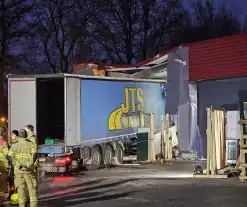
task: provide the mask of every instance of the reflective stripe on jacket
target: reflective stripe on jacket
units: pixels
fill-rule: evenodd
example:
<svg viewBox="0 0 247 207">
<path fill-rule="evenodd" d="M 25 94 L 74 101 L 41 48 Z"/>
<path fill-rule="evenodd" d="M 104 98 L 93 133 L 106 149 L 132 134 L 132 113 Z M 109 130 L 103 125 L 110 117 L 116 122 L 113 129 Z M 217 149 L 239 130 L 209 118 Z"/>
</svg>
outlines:
<svg viewBox="0 0 247 207">
<path fill-rule="evenodd" d="M 17 143 L 13 144 L 9 150 L 9 152 L 8 154 L 12 159 L 13 164 L 14 168 L 14 174 L 23 173 L 27 173 L 26 171 L 20 170 L 20 168 L 22 165 L 30 169 L 32 169 L 34 166 L 34 161 L 33 156 L 36 152 L 37 154 L 37 146 L 31 142 L 31 141 L 26 138 L 19 138 Z"/>
</svg>

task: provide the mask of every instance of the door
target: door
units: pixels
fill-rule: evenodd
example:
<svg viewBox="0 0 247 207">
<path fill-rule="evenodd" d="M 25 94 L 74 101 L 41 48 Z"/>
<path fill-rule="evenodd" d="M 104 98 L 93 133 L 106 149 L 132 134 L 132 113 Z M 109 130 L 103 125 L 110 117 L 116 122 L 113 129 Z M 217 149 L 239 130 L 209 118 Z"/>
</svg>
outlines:
<svg viewBox="0 0 247 207">
<path fill-rule="evenodd" d="M 65 80 L 65 143 L 67 146 L 80 145 L 81 143 L 81 114 L 81 104 L 80 99 L 81 101 L 80 82 L 81 80 L 78 78 L 70 78 L 66 77 Z"/>
<path fill-rule="evenodd" d="M 20 129 L 25 127 L 25 125 L 29 124 L 33 125 L 35 130 L 36 130 L 36 79 L 34 78 L 27 78 L 21 79 L 19 78 L 17 79 L 12 78 L 8 80 L 8 134 L 10 135 L 12 130 L 20 130 Z"/>
</svg>

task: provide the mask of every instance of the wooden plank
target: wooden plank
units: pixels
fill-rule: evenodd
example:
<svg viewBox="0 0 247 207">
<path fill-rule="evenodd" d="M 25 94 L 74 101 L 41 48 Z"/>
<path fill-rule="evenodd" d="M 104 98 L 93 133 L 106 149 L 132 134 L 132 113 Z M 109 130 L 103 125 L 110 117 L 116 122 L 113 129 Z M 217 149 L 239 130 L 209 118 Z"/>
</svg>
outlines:
<svg viewBox="0 0 247 207">
<path fill-rule="evenodd" d="M 169 121 L 169 115 L 167 112 L 166 116 L 166 120 L 167 124 L 166 127 L 168 127 L 168 135 L 167 139 L 168 143 L 168 160 L 169 162 L 172 158 L 172 150 L 171 141 L 169 139 L 169 134 L 170 136 L 169 129 L 170 124 Z"/>
<path fill-rule="evenodd" d="M 245 168 L 241 167 L 240 168 L 241 164 L 245 164 L 246 163 L 244 149 L 242 148 L 240 148 L 239 165 L 238 169 L 242 170 L 241 171 L 239 178 L 242 182 L 246 179 Z M 240 126 L 240 130 L 241 130 L 240 132 L 241 136 L 240 143 L 240 147 L 244 146 L 245 141 L 244 136 L 244 128 L 242 124 Z M 239 123 L 243 123 L 243 122 L 240 121 L 246 121 L 244 120 L 239 121 L 241 122 Z"/>
<path fill-rule="evenodd" d="M 247 120 L 240 120 L 239 123 L 242 124 L 247 124 Z"/>
<path fill-rule="evenodd" d="M 213 178 L 224 179 L 228 178 L 228 175 L 216 175 L 218 174 L 214 175 L 210 175 L 198 174 L 194 174 L 193 177 L 196 178 Z"/>
<path fill-rule="evenodd" d="M 211 109 L 209 109 L 210 113 L 209 111 L 209 122 L 210 120 L 209 129 L 209 133 L 210 131 L 209 136 L 210 134 L 208 142 L 209 144 L 209 161 L 210 165 L 209 170 L 210 168 L 210 174 L 212 174 L 213 164 L 213 143 L 214 145 L 213 140 L 213 136 L 212 132 L 213 134 L 212 116 L 213 110 Z"/>
<path fill-rule="evenodd" d="M 222 123 L 222 119 L 221 114 L 222 114 L 221 112 L 223 111 L 219 111 L 217 112 L 218 114 L 218 128 L 219 126 L 218 131 L 219 138 L 218 136 L 219 149 L 217 149 L 218 151 L 218 157 L 219 155 L 218 159 L 220 160 L 218 160 L 219 166 L 218 164 L 217 170 L 221 169 L 223 167 L 222 163 L 223 165 L 222 160 L 222 154 L 223 150 L 222 145 L 223 144 L 222 141 L 222 129 L 221 131 L 222 127 L 221 129 Z"/>
<path fill-rule="evenodd" d="M 165 158 L 165 136 L 164 132 L 165 128 L 165 122 L 164 124 L 165 120 L 165 119 L 164 115 L 161 115 L 161 152 L 162 158 Z"/>
<path fill-rule="evenodd" d="M 166 126 L 165 141 L 165 159 L 168 161 L 170 161 L 169 150 L 170 146 L 169 141 L 169 114 L 166 114 Z"/>
<path fill-rule="evenodd" d="M 215 124 L 214 123 L 215 129 L 214 127 L 215 131 L 215 137 L 214 135 L 215 141 L 215 166 L 216 170 L 220 169 L 221 167 L 221 145 L 220 140 L 221 142 L 220 137 L 220 125 L 219 110 L 215 110 L 214 114 L 214 118 Z"/>
<path fill-rule="evenodd" d="M 211 129 L 210 124 L 211 126 L 210 115 L 210 108 L 207 108 L 207 127 L 206 131 L 207 137 L 207 175 L 211 174 L 210 173 L 210 165 L 211 167 L 210 160 L 211 155 L 210 157 L 211 150 L 210 152 L 211 145 L 210 147 L 211 144 L 210 143 Z"/>
<path fill-rule="evenodd" d="M 152 112 L 150 115 L 150 120 L 151 118 L 150 123 L 150 131 L 151 147 L 151 161 L 154 162 L 156 161 L 155 152 L 155 142 L 154 138 L 155 140 L 154 127 L 154 115 Z"/>
<path fill-rule="evenodd" d="M 226 165 L 227 165 L 226 149 L 226 143 L 225 128 L 225 116 L 224 112 L 221 112 L 221 122 L 222 120 L 221 129 L 221 133 L 222 131 L 221 137 L 222 135 L 221 139 L 222 138 L 221 142 L 222 142 L 222 165 L 221 167 L 225 166 Z"/>
<path fill-rule="evenodd" d="M 240 162 L 241 158 L 240 160 L 240 154 L 237 160 L 237 162 L 235 168 L 236 169 L 240 166 Z M 240 152 L 241 154 L 241 149 Z"/>
<path fill-rule="evenodd" d="M 212 147 L 211 145 L 212 149 L 212 162 L 211 175 L 215 175 L 216 173 L 216 139 L 215 135 L 216 130 L 215 123 L 216 125 L 215 121 L 216 123 L 215 116 L 215 110 L 211 110 L 211 118 L 212 126 L 211 141 Z"/>
<path fill-rule="evenodd" d="M 224 142 L 223 137 L 223 127 L 222 129 L 223 123 L 222 124 L 223 120 L 222 114 L 224 114 L 224 112 L 220 111 L 219 111 L 218 115 L 219 113 L 219 141 L 220 145 L 219 152 L 220 150 L 219 155 L 220 153 L 219 161 L 220 165 L 218 169 L 220 169 L 224 167 L 225 165 L 224 161 L 225 157 L 224 159 L 223 140 Z"/>
<path fill-rule="evenodd" d="M 225 167 L 227 162 L 226 159 L 227 159 L 226 156 L 225 151 L 226 153 L 226 149 L 225 132 L 224 134 L 225 128 L 225 120 L 224 113 L 222 110 L 220 113 L 220 144 L 221 142 L 220 154 L 221 158 L 220 159 L 220 168 L 221 168 Z"/>
<path fill-rule="evenodd" d="M 224 112 L 220 110 L 217 111 L 218 115 L 217 117 L 218 119 L 218 137 L 218 147 L 216 147 L 216 150 L 218 150 L 218 163 L 217 170 L 223 168 L 226 164 L 227 163 L 226 158 L 226 150 L 225 135 L 224 130 L 225 132 L 225 127 Z"/>
</svg>

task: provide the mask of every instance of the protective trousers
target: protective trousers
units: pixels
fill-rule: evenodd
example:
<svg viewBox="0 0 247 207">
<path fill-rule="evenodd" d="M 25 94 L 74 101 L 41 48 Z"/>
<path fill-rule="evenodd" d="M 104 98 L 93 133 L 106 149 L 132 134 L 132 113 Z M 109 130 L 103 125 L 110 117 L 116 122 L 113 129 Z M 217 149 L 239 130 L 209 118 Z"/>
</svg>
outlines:
<svg viewBox="0 0 247 207">
<path fill-rule="evenodd" d="M 8 173 L 3 171 L 4 172 L 0 172 L 0 204 L 3 204 L 4 198 L 7 188 L 7 183 Z"/>
<path fill-rule="evenodd" d="M 38 203 L 37 192 L 37 186 L 36 175 L 34 175 L 30 173 L 21 173 L 15 175 L 15 179 L 14 181 L 17 188 L 18 198 L 19 203 L 19 207 L 25 207 L 25 206 L 28 201 L 28 199 L 26 195 L 26 191 L 28 191 L 30 204 L 30 207 L 37 207 Z"/>
</svg>

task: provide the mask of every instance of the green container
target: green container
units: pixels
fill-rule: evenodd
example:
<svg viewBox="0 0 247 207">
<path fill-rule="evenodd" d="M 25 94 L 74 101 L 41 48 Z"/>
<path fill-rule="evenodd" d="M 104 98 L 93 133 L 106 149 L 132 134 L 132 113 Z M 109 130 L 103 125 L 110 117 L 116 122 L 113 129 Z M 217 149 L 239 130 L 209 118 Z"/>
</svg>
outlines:
<svg viewBox="0 0 247 207">
<path fill-rule="evenodd" d="M 45 142 L 46 145 L 59 144 L 59 139 L 55 139 L 47 138 L 46 137 Z"/>
<path fill-rule="evenodd" d="M 138 134 L 137 135 L 137 160 L 140 161 L 147 161 L 148 159 L 148 133 L 140 133 Z"/>
</svg>

